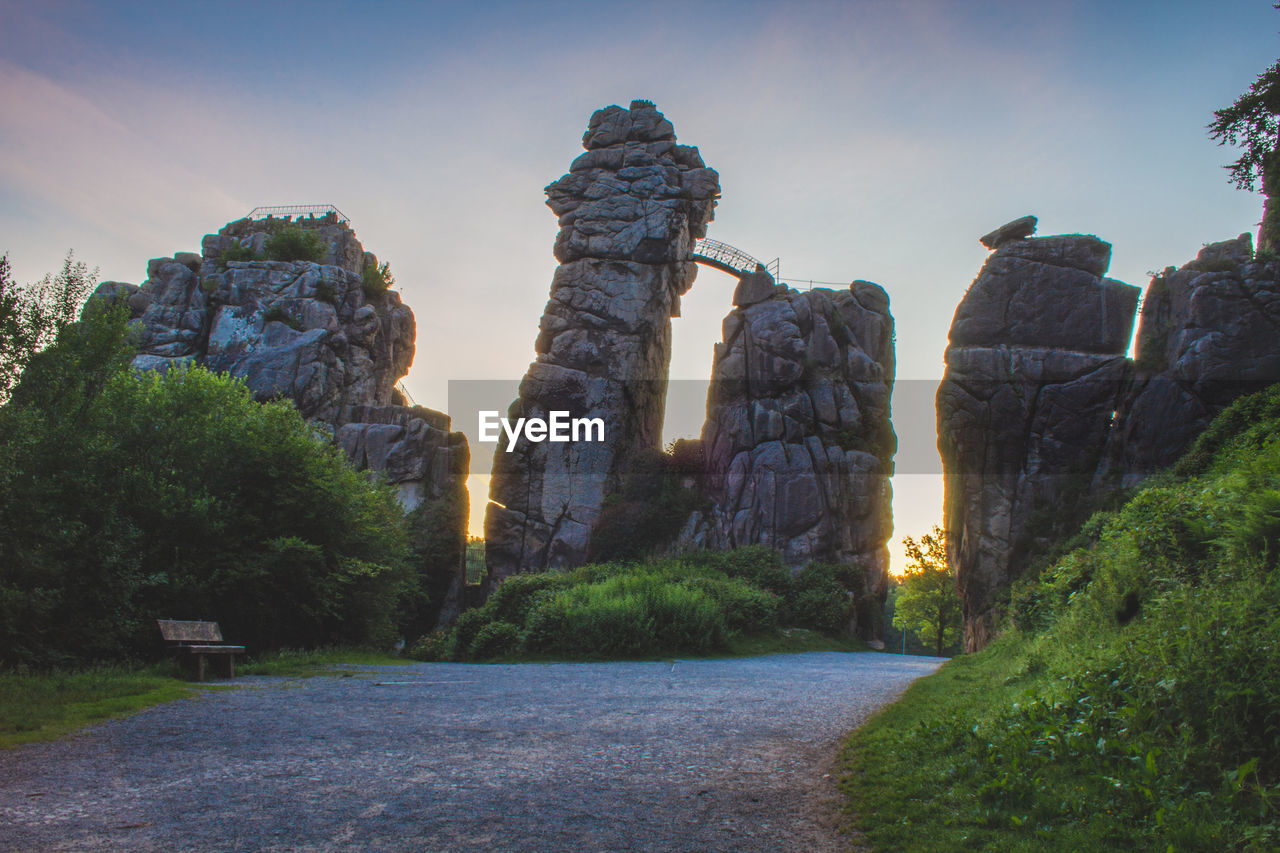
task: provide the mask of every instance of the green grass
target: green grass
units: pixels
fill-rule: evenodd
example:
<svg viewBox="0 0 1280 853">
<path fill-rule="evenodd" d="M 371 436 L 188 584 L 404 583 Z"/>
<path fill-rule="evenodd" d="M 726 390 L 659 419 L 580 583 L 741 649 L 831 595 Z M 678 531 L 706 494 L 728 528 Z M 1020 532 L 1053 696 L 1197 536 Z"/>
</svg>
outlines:
<svg viewBox="0 0 1280 853">
<path fill-rule="evenodd" d="M 10 748 L 25 743 L 52 740 L 91 724 L 137 712 L 161 703 L 190 696 L 198 687 L 174 677 L 169 666 L 157 666 L 146 669 L 131 669 L 123 667 L 107 667 L 75 672 L 60 672 L 36 674 L 0 673 L 0 748 Z"/>
<path fill-rule="evenodd" d="M 1140 849 L 1205 851 L 1280 850 L 1280 386 L 1225 412 L 1173 472 L 1154 479 L 1119 510 L 1095 515 L 1072 541 L 1078 545 L 1039 577 L 1016 586 L 1004 634 L 986 650 L 950 661 L 851 736 L 842 754 L 848 811 L 872 848 L 883 851 Z"/>
<path fill-rule="evenodd" d="M 869 647 L 861 640 L 848 636 L 834 636 L 802 628 L 780 630 L 774 634 L 758 635 L 739 635 L 728 639 L 728 650 L 724 657 L 752 657 L 769 655 L 827 651 L 844 652 L 858 652 L 869 651 Z"/>
<path fill-rule="evenodd" d="M 132 714 L 165 702 L 186 698 L 199 691 L 233 689 L 227 686 L 201 685 L 184 679 L 175 662 L 169 661 L 142 668 L 113 666 L 74 671 L 56 671 L 37 673 L 0 672 L 0 749 L 33 742 L 53 740 L 95 723 Z M 284 651 L 273 653 L 236 665 L 237 675 L 263 675 L 297 677 L 351 674 L 341 668 L 368 665 L 406 664 L 413 661 L 383 653 L 351 648 L 335 648 L 312 651 Z"/>
<path fill-rule="evenodd" d="M 263 655 L 237 666 L 237 674 L 250 675 L 304 677 L 333 674 L 333 670 L 345 667 L 375 665 L 401 665 L 415 662 L 403 657 L 397 657 L 386 653 L 356 648 L 327 648 L 316 650 L 283 650 Z"/>
</svg>

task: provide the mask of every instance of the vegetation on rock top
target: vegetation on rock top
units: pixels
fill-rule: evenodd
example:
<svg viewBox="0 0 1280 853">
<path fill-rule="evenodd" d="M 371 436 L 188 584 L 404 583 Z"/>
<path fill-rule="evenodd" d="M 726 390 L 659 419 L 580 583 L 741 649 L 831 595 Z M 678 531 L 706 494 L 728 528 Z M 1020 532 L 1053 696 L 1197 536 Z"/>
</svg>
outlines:
<svg viewBox="0 0 1280 853">
<path fill-rule="evenodd" d="M 316 231 L 295 226 L 286 226 L 274 231 L 267 239 L 264 245 L 264 253 L 269 260 L 291 262 L 298 261 L 323 262 L 329 248 L 325 240 Z"/>
</svg>

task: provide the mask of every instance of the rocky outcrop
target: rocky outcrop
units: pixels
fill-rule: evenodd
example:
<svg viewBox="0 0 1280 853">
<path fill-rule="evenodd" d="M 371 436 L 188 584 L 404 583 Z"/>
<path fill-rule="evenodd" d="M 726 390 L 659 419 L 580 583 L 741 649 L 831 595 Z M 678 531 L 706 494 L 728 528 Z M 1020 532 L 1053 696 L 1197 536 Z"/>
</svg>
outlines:
<svg viewBox="0 0 1280 853">
<path fill-rule="evenodd" d="M 602 418 L 606 426 L 604 442 L 519 442 L 510 453 L 500 441 L 495 458 L 486 523 L 486 555 L 491 584 L 517 572 L 576 565 L 584 561 L 601 506 L 639 454 L 660 448 L 670 350 L 670 317 L 678 316 L 680 296 L 690 288 L 697 270 L 689 258 L 693 241 L 704 235 L 719 195 L 718 173 L 706 167 L 696 148 L 677 144 L 671 123 L 649 102 L 633 101 L 629 109 L 613 106 L 595 112 L 583 137 L 584 153 L 571 163 L 570 172 L 546 188 L 548 203 L 562 226 L 555 242 L 557 268 L 535 346 L 537 357 L 526 375 L 509 417 L 546 417 L 550 411 L 568 411 L 572 417 Z"/>
<path fill-rule="evenodd" d="M 1133 486 L 1149 475 L 1175 462 L 1212 420 L 1236 398 L 1280 381 L 1280 261 L 1254 262 L 1251 236 L 1245 233 L 1236 239 L 1206 246 L 1193 261 L 1176 270 L 1171 267 L 1153 278 L 1145 294 L 1136 344 L 1133 374 L 1118 413 L 1106 464 L 1099 478 L 1100 486 Z"/>
<path fill-rule="evenodd" d="M 363 270 L 379 266 L 376 257 L 365 252 L 348 225 L 330 216 L 303 220 L 238 220 L 202 240 L 202 254 L 185 252 L 151 260 L 142 286 L 104 281 L 94 295 L 113 300 L 128 300 L 141 346 L 133 364 L 140 369 L 165 370 L 177 365 L 198 364 L 243 380 L 259 400 L 291 399 L 304 416 L 327 427 L 356 467 L 382 472 L 398 489 L 407 512 L 427 501 L 456 503 L 462 522 L 456 533 L 460 554 L 466 530 L 466 480 L 469 456 L 465 435 L 449 430 L 449 417 L 422 407 L 409 407 L 395 386 L 414 360 L 415 318 L 396 293 L 365 285 Z M 271 234 L 287 225 L 319 235 L 325 249 L 322 262 L 228 259 L 261 255 Z"/>
<path fill-rule="evenodd" d="M 945 356 L 946 372 L 937 394 L 939 444 L 946 485 L 944 504 L 948 557 L 956 571 L 964 609 L 966 651 L 983 647 L 993 634 L 997 594 L 1022 572 L 1042 517 L 1087 491 L 1103 455 L 1113 415 L 1120 403 L 1129 364 L 1124 355 L 1131 333 L 1139 289 L 1103 277 L 1109 264 L 1110 245 L 1092 236 L 1064 235 L 1044 238 L 1013 238 L 1000 241 L 956 311 Z"/>
<path fill-rule="evenodd" d="M 724 549 L 765 543 L 779 552 L 795 570 L 815 559 L 864 566 L 870 593 L 883 597 L 887 576 L 887 541 L 892 531 L 890 475 L 897 443 L 890 422 L 890 397 L 894 376 L 893 323 L 885 290 L 874 284 L 856 280 L 847 290 L 798 292 L 784 286 L 770 288 L 769 296 L 735 309 L 724 321 L 724 342 L 716 345 L 706 420 L 700 440 L 705 469 L 702 487 L 713 506 L 708 513 L 695 513 L 681 536 L 680 548 Z"/>
<path fill-rule="evenodd" d="M 204 254 L 182 253 L 148 262 L 148 279 L 140 288 L 138 317 L 142 332 L 138 367 L 163 370 L 176 362 L 195 361 L 243 380 L 261 398 L 291 398 L 305 417 L 333 424 L 349 422 L 354 407 L 391 405 L 396 381 L 406 373 L 414 355 L 415 325 L 413 315 L 395 292 L 366 291 L 361 274 L 364 264 L 377 265 L 376 258 L 365 253 L 346 223 L 327 224 L 313 229 L 325 238 L 329 263 L 225 260 L 231 247 L 241 248 L 243 255 L 259 253 L 278 220 L 240 220 L 203 239 Z"/>
</svg>

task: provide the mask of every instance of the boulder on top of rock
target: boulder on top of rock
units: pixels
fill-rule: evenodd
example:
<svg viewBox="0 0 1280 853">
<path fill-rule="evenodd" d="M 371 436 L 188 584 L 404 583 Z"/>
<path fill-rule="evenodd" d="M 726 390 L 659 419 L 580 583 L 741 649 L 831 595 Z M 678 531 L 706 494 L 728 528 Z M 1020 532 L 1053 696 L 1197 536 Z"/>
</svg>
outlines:
<svg viewBox="0 0 1280 853">
<path fill-rule="evenodd" d="M 996 249 L 1007 242 L 1029 237 L 1035 233 L 1038 220 L 1035 215 L 1027 215 L 1007 223 L 979 238 L 982 245 L 990 249 Z"/>
<path fill-rule="evenodd" d="M 743 274 L 739 276 L 739 282 L 735 289 L 733 296 L 733 305 L 740 307 L 745 307 L 768 299 L 774 294 L 775 282 L 772 276 L 761 267 L 753 272 Z"/>
</svg>

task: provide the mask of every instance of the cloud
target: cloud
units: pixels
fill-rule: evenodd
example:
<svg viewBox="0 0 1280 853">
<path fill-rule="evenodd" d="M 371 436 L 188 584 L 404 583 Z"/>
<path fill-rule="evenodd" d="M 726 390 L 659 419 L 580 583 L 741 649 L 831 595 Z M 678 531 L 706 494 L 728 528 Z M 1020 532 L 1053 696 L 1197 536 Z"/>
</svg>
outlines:
<svg viewBox="0 0 1280 853">
<path fill-rule="evenodd" d="M 211 219 L 240 207 L 210 176 L 201 174 L 142 126 L 123 123 L 94 99 L 39 74 L 0 60 L 0 100 L 7 106 L 0 113 L 0 182 L 28 205 L 44 209 L 48 217 L 70 219 L 110 237 L 130 244 L 167 237 L 166 223 L 204 216 Z"/>
</svg>

